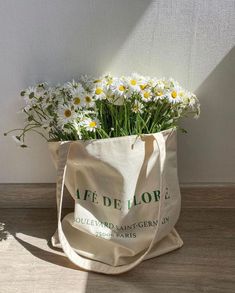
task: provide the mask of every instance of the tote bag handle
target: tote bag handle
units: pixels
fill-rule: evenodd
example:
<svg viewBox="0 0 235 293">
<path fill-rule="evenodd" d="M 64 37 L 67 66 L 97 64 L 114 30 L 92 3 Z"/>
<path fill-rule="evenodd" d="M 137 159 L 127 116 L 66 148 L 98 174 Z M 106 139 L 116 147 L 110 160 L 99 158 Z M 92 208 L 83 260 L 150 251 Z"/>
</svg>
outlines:
<svg viewBox="0 0 235 293">
<path fill-rule="evenodd" d="M 158 224 L 154 233 L 153 232 L 153 237 L 147 249 L 138 259 L 129 264 L 121 265 L 116 267 L 93 260 L 85 258 L 81 256 L 73 249 L 69 243 L 67 238 L 63 231 L 61 219 L 62 206 L 63 200 L 63 195 L 67 162 L 70 146 L 72 142 L 62 142 L 59 149 L 59 160 L 57 172 L 57 182 L 56 193 L 57 201 L 58 223 L 58 234 L 60 243 L 63 250 L 65 254 L 69 259 L 73 263 L 79 267 L 86 270 L 106 274 L 118 274 L 126 272 L 130 270 L 136 266 L 143 261 L 145 257 L 151 250 L 154 244 L 157 239 L 159 234 L 159 230 L 161 223 L 161 207 L 163 199 L 162 193 L 163 189 L 163 177 L 165 159 L 166 151 L 166 143 L 162 133 L 153 134 L 158 147 L 159 153 L 160 169 L 159 167 L 160 185 L 160 196 L 158 208 Z"/>
</svg>

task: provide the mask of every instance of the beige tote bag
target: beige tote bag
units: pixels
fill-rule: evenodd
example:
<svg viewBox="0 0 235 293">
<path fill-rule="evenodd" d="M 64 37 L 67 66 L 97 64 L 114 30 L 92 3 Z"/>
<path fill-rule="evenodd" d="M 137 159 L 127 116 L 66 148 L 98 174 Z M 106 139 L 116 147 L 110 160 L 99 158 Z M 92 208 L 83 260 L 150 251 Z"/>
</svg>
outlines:
<svg viewBox="0 0 235 293">
<path fill-rule="evenodd" d="M 170 129 L 159 133 L 136 136 L 137 135 L 105 139 L 84 141 L 50 142 L 49 146 L 57 171 L 57 193 L 58 229 L 52 237 L 53 246 L 62 248 L 67 257 L 75 264 L 81 268 L 92 271 L 108 274 L 120 274 L 133 268 L 142 261 L 169 252 L 184 245 L 174 228 L 180 214 L 180 193 L 177 173 L 176 130 Z M 74 212 L 67 215 L 61 220 L 64 183 L 75 202 Z"/>
</svg>

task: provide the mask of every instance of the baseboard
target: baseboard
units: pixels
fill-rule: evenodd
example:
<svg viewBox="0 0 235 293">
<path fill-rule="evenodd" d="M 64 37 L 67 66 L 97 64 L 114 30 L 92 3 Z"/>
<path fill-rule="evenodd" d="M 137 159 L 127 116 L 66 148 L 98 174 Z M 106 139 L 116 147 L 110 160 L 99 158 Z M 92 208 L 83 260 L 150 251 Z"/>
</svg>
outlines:
<svg viewBox="0 0 235 293">
<path fill-rule="evenodd" d="M 0 208 L 55 208 L 56 201 L 55 198 L 55 184 L 50 183 L 20 184 L 0 184 Z M 181 184 L 182 204 L 182 208 L 235 208 L 235 184 L 219 183 L 209 183 L 195 184 Z M 67 190 L 65 190 L 64 203 L 64 207 L 68 208 L 73 206 L 73 201 Z"/>
</svg>

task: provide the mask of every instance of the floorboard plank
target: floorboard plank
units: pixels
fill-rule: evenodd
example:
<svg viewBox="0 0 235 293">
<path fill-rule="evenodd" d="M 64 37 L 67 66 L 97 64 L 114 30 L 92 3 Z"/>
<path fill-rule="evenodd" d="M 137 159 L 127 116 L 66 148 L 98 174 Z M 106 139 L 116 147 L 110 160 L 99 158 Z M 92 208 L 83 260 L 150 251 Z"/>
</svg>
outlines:
<svg viewBox="0 0 235 293">
<path fill-rule="evenodd" d="M 93 273 L 89 273 L 79 270 L 65 257 L 61 251 L 57 251 L 48 246 L 48 242 L 56 227 L 56 209 L 0 209 L 0 222 L 2 226 L 0 230 L 0 293 L 23 292 L 46 293 L 50 292 L 89 293 L 103 292 L 146 293 L 150 292 L 173 293 L 196 292 L 235 293 L 235 209 L 211 209 L 191 208 L 182 210 L 181 216 L 176 228 L 184 241 L 184 245 L 181 249 L 159 257 L 144 262 L 128 273 L 118 276 L 107 276 Z M 65 209 L 64 215 L 71 210 Z"/>
</svg>

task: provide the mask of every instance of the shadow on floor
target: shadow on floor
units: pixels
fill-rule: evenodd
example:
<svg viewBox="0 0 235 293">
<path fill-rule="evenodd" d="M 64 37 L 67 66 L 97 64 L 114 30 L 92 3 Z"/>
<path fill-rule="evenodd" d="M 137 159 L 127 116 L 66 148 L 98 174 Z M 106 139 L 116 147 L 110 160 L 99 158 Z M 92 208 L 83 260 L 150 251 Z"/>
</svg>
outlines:
<svg viewBox="0 0 235 293">
<path fill-rule="evenodd" d="M 63 255 L 61 250 L 59 249 L 52 248 L 51 244 L 50 239 L 56 229 L 56 211 L 51 209 L 40 210 L 40 213 L 38 213 L 38 209 L 3 209 L 1 212 L 1 217 L 4 218 L 4 222 L 0 222 L 0 241 L 7 241 L 9 237 L 14 237 L 17 242 L 19 243 L 28 251 L 34 256 L 44 261 L 52 263 L 61 266 L 76 270 L 79 269 L 69 261 L 68 258 Z M 36 243 L 37 239 L 47 239 L 47 247 L 54 250 L 50 252 L 39 247 Z M 25 241 L 21 235 L 31 236 L 35 238 L 35 243 L 31 244 L 29 241 Z M 66 214 L 71 210 L 65 210 L 64 213 Z"/>
<path fill-rule="evenodd" d="M 9 234 L 8 239 L 0 241 L 1 252 L 5 250 L 3 265 L 14 273 L 17 284 L 19 275 L 11 264 L 5 263 L 9 260 L 16 257 L 15 264 L 19 263 L 26 274 L 33 264 L 37 264 L 32 272 L 32 278 L 28 274 L 28 279 L 32 284 L 35 277 L 42 270 L 46 270 L 53 281 L 60 283 L 71 282 L 69 292 L 89 293 L 100 292 L 150 293 L 161 292 L 173 293 L 204 292 L 209 286 L 212 290 L 207 292 L 234 292 L 235 285 L 234 280 L 235 267 L 234 262 L 235 251 L 234 242 L 235 237 L 234 232 L 235 213 L 233 208 L 196 208 L 182 209 L 181 216 L 176 228 L 184 241 L 184 246 L 180 249 L 162 256 L 145 261 L 136 268 L 122 275 L 111 276 L 93 273 L 85 273 L 70 262 L 60 251 L 52 250 L 47 245 L 56 228 L 56 211 L 52 209 L 0 209 L 1 223 L 5 223 L 3 235 Z M 21 264 L 22 256 L 25 256 L 25 265 Z M 81 280 L 85 281 L 77 292 Z M 44 276 L 44 281 L 48 282 L 48 277 Z M 44 262 L 37 262 L 36 257 Z M 1 245 L 8 242 L 7 247 Z M 49 265 L 49 263 L 57 265 L 54 267 Z M 65 276 L 65 280 L 61 279 L 61 275 Z M 64 215 L 71 211 L 65 210 Z M 47 293 L 56 291 L 43 291 Z M 33 257 L 29 258 L 29 252 Z M 8 272 L 8 278 L 12 279 Z M 63 266 L 67 270 L 62 270 Z M 24 247 L 25 251 L 20 248 Z"/>
<path fill-rule="evenodd" d="M 0 242 L 6 240 L 7 240 L 9 233 L 6 229 L 6 224 L 2 222 L 0 222 Z"/>
</svg>

